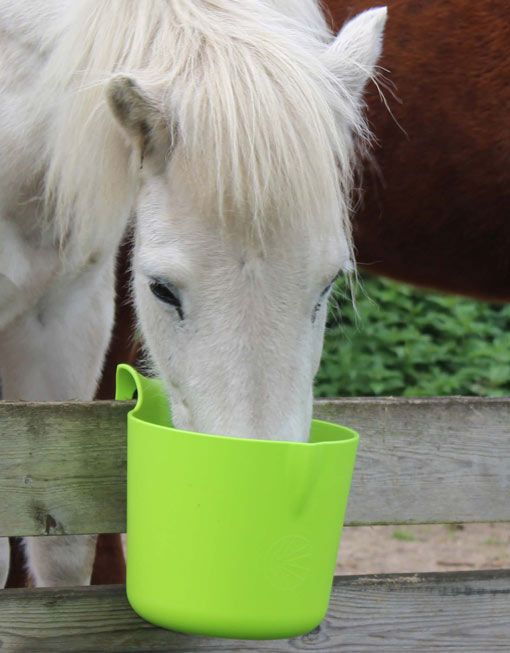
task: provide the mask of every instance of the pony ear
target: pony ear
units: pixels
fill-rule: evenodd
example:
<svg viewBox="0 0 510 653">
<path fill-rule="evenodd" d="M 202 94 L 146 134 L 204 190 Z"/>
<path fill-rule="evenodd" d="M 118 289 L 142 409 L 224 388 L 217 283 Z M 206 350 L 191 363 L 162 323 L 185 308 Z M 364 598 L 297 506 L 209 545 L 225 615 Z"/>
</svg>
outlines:
<svg viewBox="0 0 510 653">
<path fill-rule="evenodd" d="M 114 116 L 128 137 L 140 151 L 142 160 L 146 157 L 163 164 L 173 148 L 175 137 L 175 130 L 154 98 L 144 91 L 135 80 L 126 76 L 117 76 L 110 81 L 107 88 L 107 99 Z"/>
<path fill-rule="evenodd" d="M 342 82 L 348 91 L 355 99 L 359 100 L 368 81 L 373 75 L 376 64 L 382 52 L 383 34 L 387 16 L 387 7 L 379 7 L 365 11 L 346 23 L 326 52 L 326 62 L 330 69 Z"/>
</svg>

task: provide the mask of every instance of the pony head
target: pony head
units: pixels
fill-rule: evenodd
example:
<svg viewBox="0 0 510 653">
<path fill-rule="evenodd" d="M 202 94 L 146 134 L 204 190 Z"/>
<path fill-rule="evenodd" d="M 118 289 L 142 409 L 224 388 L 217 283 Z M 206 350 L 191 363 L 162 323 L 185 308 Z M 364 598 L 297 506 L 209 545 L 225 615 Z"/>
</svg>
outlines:
<svg viewBox="0 0 510 653">
<path fill-rule="evenodd" d="M 175 424 L 180 428 L 232 436 L 306 441 L 312 412 L 313 380 L 320 362 L 329 293 L 337 275 L 355 270 L 348 219 L 356 142 L 368 135 L 362 116 L 362 93 L 380 54 L 387 9 L 372 9 L 351 20 L 333 40 L 322 23 L 307 26 L 276 11 L 270 3 L 224 3 L 189 3 L 189 14 L 174 16 L 165 38 L 172 42 L 171 56 L 164 71 L 147 66 L 137 72 L 116 74 L 108 85 L 108 102 L 140 171 L 136 210 L 136 242 L 133 266 L 135 299 L 142 332 L 153 364 L 166 383 L 172 402 Z M 231 15 L 217 9 L 228 4 Z"/>
</svg>

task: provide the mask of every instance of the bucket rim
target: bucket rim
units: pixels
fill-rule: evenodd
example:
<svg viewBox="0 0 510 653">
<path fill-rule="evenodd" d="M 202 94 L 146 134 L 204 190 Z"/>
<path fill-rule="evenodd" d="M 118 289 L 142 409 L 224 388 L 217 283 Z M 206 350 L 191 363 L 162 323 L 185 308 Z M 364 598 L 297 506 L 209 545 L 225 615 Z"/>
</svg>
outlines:
<svg viewBox="0 0 510 653">
<path fill-rule="evenodd" d="M 278 440 L 273 440 L 266 438 L 246 438 L 217 434 L 202 433 L 159 424 L 143 418 L 139 415 L 144 403 L 144 382 L 154 382 L 159 380 L 146 378 L 130 365 L 122 364 L 117 367 L 117 400 L 130 400 L 136 391 L 138 393 L 137 402 L 133 409 L 128 413 L 128 420 L 131 425 L 140 429 L 140 436 L 147 435 L 147 428 L 156 433 L 165 433 L 169 435 L 179 436 L 183 435 L 190 439 L 195 441 L 231 443 L 241 447 L 277 447 L 308 448 L 349 446 L 359 444 L 359 433 L 350 427 L 323 420 L 311 419 L 310 442 L 301 442 Z M 320 430 L 327 439 L 321 439 L 317 434 Z M 135 431 L 130 435 L 138 435 Z M 317 439 L 313 441 L 314 435 Z"/>
</svg>

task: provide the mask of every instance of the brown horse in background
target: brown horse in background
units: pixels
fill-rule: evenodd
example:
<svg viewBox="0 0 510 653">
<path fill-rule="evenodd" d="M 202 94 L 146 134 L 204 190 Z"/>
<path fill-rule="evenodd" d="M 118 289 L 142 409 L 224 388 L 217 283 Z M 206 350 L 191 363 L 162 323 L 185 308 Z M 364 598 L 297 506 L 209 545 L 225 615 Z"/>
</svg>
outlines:
<svg viewBox="0 0 510 653">
<path fill-rule="evenodd" d="M 374 162 L 365 167 L 363 182 L 363 203 L 353 220 L 358 263 L 370 272 L 426 287 L 489 300 L 509 300 L 510 294 L 510 4 L 505 0 L 390 0 L 382 66 L 387 72 L 399 101 L 386 94 L 394 119 L 382 104 L 375 88 L 370 88 L 367 95 L 370 123 L 378 141 L 374 151 Z M 349 16 L 378 3 L 367 0 L 331 0 L 327 3 L 336 29 Z"/>
<path fill-rule="evenodd" d="M 371 160 L 366 162 L 361 184 L 364 190 L 353 223 L 358 265 L 368 271 L 426 287 L 492 300 L 510 300 L 510 4 L 505 0 L 407 0 L 326 0 L 323 4 L 336 31 L 350 17 L 364 9 L 384 4 L 390 8 L 381 65 L 395 93 L 385 91 L 389 111 L 373 84 L 366 94 L 370 124 L 377 139 Z M 120 256 L 117 323 L 98 398 L 113 398 L 116 363 L 133 359 L 134 318 L 128 299 L 127 247 Z M 124 566 L 119 536 L 100 536 L 93 582 L 124 582 Z M 10 585 L 23 584 L 19 565 L 11 565 Z M 12 546 L 13 556 L 20 555 Z"/>
</svg>

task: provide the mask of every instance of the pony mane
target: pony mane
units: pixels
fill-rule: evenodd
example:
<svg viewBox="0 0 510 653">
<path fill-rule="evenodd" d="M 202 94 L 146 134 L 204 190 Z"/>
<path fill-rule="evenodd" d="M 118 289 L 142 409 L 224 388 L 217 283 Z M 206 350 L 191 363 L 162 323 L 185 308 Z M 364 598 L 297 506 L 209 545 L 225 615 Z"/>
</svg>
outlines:
<svg viewBox="0 0 510 653">
<path fill-rule="evenodd" d="M 324 53 L 331 36 L 316 0 L 242 0 L 78 0 L 69 9 L 48 39 L 53 43 L 41 80 L 37 109 L 47 123 L 45 192 L 60 239 L 76 233 L 77 243 L 91 242 L 125 225 L 136 198 L 139 161 L 134 160 L 131 149 L 108 108 L 104 86 L 116 73 L 130 76 L 155 97 L 170 121 L 176 121 L 180 147 L 190 173 L 197 176 L 197 194 L 208 200 L 222 223 L 235 222 L 248 237 L 262 240 L 280 224 L 287 228 L 299 221 L 316 233 L 323 221 L 344 229 L 350 244 L 349 209 L 356 141 L 367 139 L 368 132 L 359 107 L 324 63 Z"/>
</svg>

